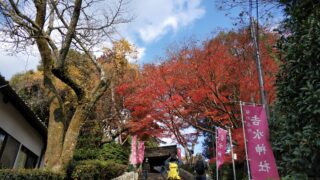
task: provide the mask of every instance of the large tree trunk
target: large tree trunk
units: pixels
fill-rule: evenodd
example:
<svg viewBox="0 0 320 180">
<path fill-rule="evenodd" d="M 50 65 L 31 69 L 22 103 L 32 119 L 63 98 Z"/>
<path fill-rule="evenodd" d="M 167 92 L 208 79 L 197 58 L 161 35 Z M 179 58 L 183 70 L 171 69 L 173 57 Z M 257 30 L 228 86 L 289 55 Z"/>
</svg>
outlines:
<svg viewBox="0 0 320 180">
<path fill-rule="evenodd" d="M 61 115 L 62 115 L 60 111 L 59 104 L 57 98 L 54 98 L 51 103 L 50 106 L 48 133 L 47 146 L 45 154 L 45 167 L 46 167 L 55 171 L 61 170 L 60 169 L 60 162 L 63 143 L 64 131 L 64 127 Z"/>
<path fill-rule="evenodd" d="M 82 7 L 82 0 L 75 0 L 65 9 L 59 7 L 58 1 L 40 0 L 29 1 L 34 3 L 36 9 L 35 14 L 24 14 L 24 5 L 18 1 L 8 0 L 0 0 L 0 14 L 7 18 L 7 23 L 5 27 L 9 27 L 12 31 L 11 35 L 18 37 L 17 43 L 31 40 L 36 42 L 40 54 L 43 67 L 43 72 L 44 86 L 48 93 L 47 97 L 50 103 L 49 108 L 49 120 L 47 146 L 44 161 L 46 167 L 54 171 L 62 171 L 72 158 L 79 134 L 81 126 L 88 116 L 96 103 L 109 85 L 109 79 L 106 78 L 103 68 L 92 56 L 86 46 L 84 42 L 79 38 L 81 33 L 76 33 L 77 26 L 82 27 L 83 23 L 78 25 L 79 18 L 84 9 L 92 6 L 92 2 L 85 2 L 87 7 Z M 85 51 L 95 65 L 100 75 L 100 81 L 95 88 L 88 91 L 80 85 L 77 82 L 73 77 L 69 77 L 66 71 L 66 62 L 70 46 L 74 41 Z M 78 100 L 77 104 L 74 104 L 76 110 L 72 118 L 68 120 L 65 112 L 63 100 L 57 90 L 56 81 L 57 79 L 73 90 Z M 54 27 L 55 17 L 59 19 L 63 27 L 59 27 L 67 30 L 60 31 L 61 34 L 62 44 L 57 46 L 50 35 Z M 98 28 L 94 31 L 104 31 L 112 25 L 122 23 L 114 21 Z M 119 7 L 112 19 L 117 20 L 123 2 L 119 2 Z M 96 22 L 93 17 L 91 20 L 86 18 L 85 22 Z M 94 30 L 91 23 L 88 23 L 88 28 Z M 65 16 L 64 11 L 73 11 Z M 48 7 L 52 7 L 49 14 L 47 10 Z M 48 23 L 45 22 L 48 17 L 50 19 Z M 19 34 L 21 29 L 23 33 Z M 29 12 L 33 13 L 33 9 Z"/>
<path fill-rule="evenodd" d="M 36 40 L 37 46 L 40 53 L 41 58 L 43 65 L 44 71 L 43 69 L 44 75 L 44 84 L 48 92 L 48 98 L 50 99 L 49 116 L 48 134 L 47 139 L 47 144 L 45 156 L 45 166 L 53 170 L 57 170 L 57 169 L 61 155 L 63 138 L 65 129 L 64 124 L 64 114 L 62 105 L 54 85 L 53 82 L 53 75 L 51 71 L 53 64 L 53 54 L 45 38 L 40 32 L 34 32 L 39 36 L 35 38 Z M 38 0 L 40 1 L 35 1 L 35 4 L 37 11 L 35 24 L 40 28 L 44 27 L 46 11 L 46 0 Z"/>
<path fill-rule="evenodd" d="M 190 159 L 190 155 L 189 150 L 187 146 L 182 145 L 184 149 L 185 152 L 186 164 L 190 165 L 191 164 Z"/>
<path fill-rule="evenodd" d="M 74 151 L 76 146 L 78 137 L 80 132 L 80 129 L 82 125 L 86 119 L 86 114 L 88 114 L 88 111 L 87 113 L 84 105 L 79 105 L 76 110 L 74 115 L 71 120 L 69 126 L 65 135 L 62 152 L 61 159 L 62 160 L 60 169 L 61 169 L 65 168 L 68 163 L 72 160 Z"/>
<path fill-rule="evenodd" d="M 56 171 L 60 170 L 59 166 L 61 157 L 61 154 L 65 129 L 65 117 L 63 107 L 61 100 L 54 85 L 53 75 L 51 71 L 53 64 L 53 56 L 48 44 L 44 37 L 39 36 L 36 41 L 41 57 L 43 65 L 44 71 L 43 69 L 44 75 L 44 84 L 48 92 L 48 98 L 50 99 L 49 114 L 49 122 L 48 129 L 47 144 L 45 156 L 45 167 Z M 38 10 L 37 19 L 37 24 L 42 24 L 41 19 L 43 19 L 42 14 L 44 14 L 45 8 L 42 6 L 45 6 L 45 2 L 39 1 L 37 5 Z"/>
<path fill-rule="evenodd" d="M 70 121 L 68 128 L 65 130 L 63 123 L 61 123 L 60 119 L 59 106 L 58 101 L 53 100 L 50 106 L 50 115 L 49 120 L 51 124 L 48 130 L 48 141 L 47 148 L 45 156 L 45 166 L 50 169 L 54 171 L 63 171 L 71 160 L 72 160 L 75 148 L 76 148 L 78 138 L 82 124 L 85 122 L 92 106 L 96 103 L 94 102 L 89 102 L 78 105 L 74 114 Z"/>
<path fill-rule="evenodd" d="M 81 125 L 81 123 L 85 120 L 85 116 L 84 105 L 77 104 L 76 111 L 71 120 L 68 127 L 66 127 L 66 118 L 64 110 L 64 106 L 62 101 L 55 87 L 54 80 L 53 81 L 54 75 L 52 74 L 53 62 L 53 54 L 47 42 L 44 37 L 38 37 L 36 41 L 40 53 L 44 68 L 44 84 L 48 92 L 48 98 L 50 99 L 49 118 L 47 146 L 45 154 L 45 167 L 50 169 L 54 171 L 62 171 L 66 166 L 73 156 L 73 152 L 75 148 Z M 38 10 L 38 15 L 40 19 L 42 13 Z M 43 4 L 39 4 L 39 10 L 42 5 Z"/>
<path fill-rule="evenodd" d="M 60 162 L 63 145 L 65 129 L 66 129 L 65 124 L 65 115 L 62 102 L 60 98 L 54 85 L 53 75 L 51 72 L 53 62 L 53 58 L 49 47 L 47 43 L 44 39 L 38 39 L 37 42 L 38 48 L 41 55 L 42 60 L 44 67 L 44 84 L 48 91 L 48 98 L 50 99 L 49 118 L 47 144 L 45 156 L 45 167 L 46 167 L 55 171 L 61 171 L 61 162 Z"/>
<path fill-rule="evenodd" d="M 48 131 L 48 139 L 47 148 L 45 156 L 45 166 L 50 169 L 54 171 L 63 171 L 71 160 L 72 160 L 74 151 L 77 143 L 77 141 L 81 127 L 86 118 L 87 112 L 84 105 L 78 105 L 74 114 L 71 120 L 66 132 L 65 132 L 63 123 L 60 120 L 60 113 L 58 101 L 54 100 L 51 104 L 49 121 L 50 125 Z"/>
<path fill-rule="evenodd" d="M 44 84 L 48 92 L 48 97 L 50 100 L 48 133 L 47 146 L 45 156 L 45 167 L 46 167 L 54 171 L 62 171 L 73 157 L 73 152 L 75 148 L 82 122 L 86 119 L 88 112 L 94 105 L 99 98 L 102 91 L 98 91 L 90 96 L 94 99 L 86 104 L 83 98 L 85 97 L 85 93 L 81 91 L 81 87 L 76 84 L 65 75 L 64 62 L 70 46 L 71 40 L 73 36 L 75 27 L 79 17 L 82 0 L 76 0 L 75 3 L 74 12 L 68 30 L 65 41 L 60 52 L 59 57 L 51 49 L 46 39 L 41 32 L 37 32 L 38 37 L 35 38 L 40 53 L 44 68 Z M 66 127 L 66 119 L 63 102 L 56 89 L 54 82 L 54 75 L 68 86 L 73 89 L 78 97 L 79 104 L 76 105 L 76 110 L 70 122 L 68 127 Z M 36 24 L 43 29 L 46 16 L 46 10 L 47 0 L 34 1 L 37 10 L 36 19 Z M 103 89 L 103 83 L 101 83 L 97 86 L 97 90 Z M 54 58 L 57 65 L 58 65 L 58 69 L 54 69 Z M 53 69 L 56 72 L 53 76 Z M 90 108 L 85 108 L 86 106 Z"/>
</svg>

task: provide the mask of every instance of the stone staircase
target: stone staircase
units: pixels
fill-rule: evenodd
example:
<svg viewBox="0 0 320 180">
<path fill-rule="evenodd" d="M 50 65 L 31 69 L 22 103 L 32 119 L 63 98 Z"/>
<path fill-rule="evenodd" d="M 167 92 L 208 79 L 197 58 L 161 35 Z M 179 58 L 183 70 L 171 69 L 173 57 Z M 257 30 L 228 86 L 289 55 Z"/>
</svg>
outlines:
<svg viewBox="0 0 320 180">
<path fill-rule="evenodd" d="M 162 177 L 160 173 L 148 173 L 148 180 L 166 180 L 163 176 Z M 139 174 L 139 180 L 145 180 L 143 178 L 143 174 Z"/>
<path fill-rule="evenodd" d="M 166 180 L 166 174 L 162 175 L 159 173 L 148 173 L 148 180 Z M 194 178 L 193 174 L 190 173 L 182 169 L 180 169 L 180 174 L 181 180 L 194 180 Z M 139 174 L 139 180 L 144 180 L 143 178 L 143 174 Z"/>
</svg>

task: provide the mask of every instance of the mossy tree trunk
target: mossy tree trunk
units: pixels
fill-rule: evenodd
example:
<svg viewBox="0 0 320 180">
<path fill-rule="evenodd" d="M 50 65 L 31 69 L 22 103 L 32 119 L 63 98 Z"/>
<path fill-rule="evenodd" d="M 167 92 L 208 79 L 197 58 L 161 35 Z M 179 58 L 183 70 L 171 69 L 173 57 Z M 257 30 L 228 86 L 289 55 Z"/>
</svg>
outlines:
<svg viewBox="0 0 320 180">
<path fill-rule="evenodd" d="M 96 40 L 105 37 L 110 37 L 115 25 L 130 21 L 123 17 L 123 1 L 119 0 L 119 2 L 114 4 L 114 8 L 111 13 L 106 14 L 104 21 L 84 14 L 85 18 L 80 18 L 80 14 L 88 11 L 91 6 L 99 1 L 88 1 L 76 0 L 72 1 L 52 0 L 37 0 L 25 2 L 26 1 L 0 0 L 0 18 L 5 20 L 0 31 L 5 35 L 9 34 L 8 43 L 13 43 L 17 47 L 24 47 L 24 51 L 28 45 L 36 43 L 38 50 L 40 54 L 43 67 L 43 74 L 44 84 L 49 102 L 49 117 L 47 145 L 45 155 L 45 166 L 50 169 L 56 171 L 62 171 L 72 158 L 82 124 L 87 120 L 92 110 L 99 99 L 109 86 L 109 82 L 112 75 L 105 73 L 102 65 L 95 58 L 90 51 L 93 45 L 97 44 Z M 92 72 L 96 78 L 93 82 L 91 88 L 85 87 L 67 72 L 66 58 L 70 49 L 71 43 L 82 50 L 87 55 L 88 59 L 94 66 L 96 71 Z M 73 105 L 75 112 L 71 117 L 67 116 L 66 108 L 68 103 L 60 95 L 57 90 L 59 81 L 73 91 L 70 96 L 76 96 L 76 101 Z M 61 40 L 61 43 L 55 39 Z"/>
<path fill-rule="evenodd" d="M 44 67 L 44 84 L 48 91 L 48 97 L 50 100 L 49 116 L 48 137 L 45 158 L 45 167 L 46 167 L 54 171 L 63 171 L 72 158 L 80 131 L 81 126 L 88 116 L 92 108 L 108 87 L 109 83 L 105 77 L 101 77 L 100 81 L 95 88 L 92 93 L 87 92 L 83 87 L 76 83 L 66 74 L 66 70 L 64 62 L 69 49 L 72 38 L 75 32 L 75 28 L 80 14 L 81 0 L 76 0 L 74 10 L 65 40 L 60 50 L 55 49 L 42 32 L 36 32 L 39 34 L 36 38 L 37 47 L 40 53 L 42 62 Z M 54 78 L 57 78 L 63 82 L 75 92 L 78 101 L 74 108 L 76 109 L 71 119 L 67 119 L 63 101 L 57 91 Z M 35 2 L 37 10 L 36 21 L 36 25 L 41 28 L 44 27 L 45 22 L 46 6 L 47 4 L 46 0 L 40 0 Z"/>
</svg>

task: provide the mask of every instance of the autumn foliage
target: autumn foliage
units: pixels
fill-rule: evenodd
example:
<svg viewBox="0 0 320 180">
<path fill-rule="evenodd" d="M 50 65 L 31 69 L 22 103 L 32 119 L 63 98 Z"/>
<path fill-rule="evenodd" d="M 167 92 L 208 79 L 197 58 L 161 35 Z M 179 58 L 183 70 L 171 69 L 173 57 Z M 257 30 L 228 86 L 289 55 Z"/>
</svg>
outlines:
<svg viewBox="0 0 320 180">
<path fill-rule="evenodd" d="M 241 127 L 239 105 L 239 101 L 243 101 L 259 103 L 259 90 L 258 79 L 255 61 L 255 55 L 248 30 L 245 29 L 238 32 L 233 32 L 221 33 L 215 37 L 205 41 L 200 45 L 190 41 L 184 46 L 175 50 L 168 51 L 168 55 L 163 62 L 157 65 L 145 65 L 142 69 L 136 81 L 129 83 L 124 83 L 118 87 L 117 92 L 123 95 L 125 102 L 125 106 L 132 112 L 132 118 L 129 124 L 131 132 L 140 135 L 163 136 L 174 135 L 179 144 L 183 143 L 187 144 L 194 139 L 194 134 L 183 134 L 183 130 L 191 126 L 199 132 L 203 131 L 212 132 L 214 126 L 224 127 L 229 125 L 236 129 Z M 268 100 L 271 104 L 275 98 L 275 91 L 274 87 L 275 75 L 278 69 L 276 61 L 276 53 L 273 46 L 277 37 L 276 35 L 265 31 L 260 38 L 260 49 L 266 90 L 268 95 Z M 243 147 L 243 143 L 241 131 L 234 130 L 236 140 L 239 141 L 239 146 Z"/>
</svg>

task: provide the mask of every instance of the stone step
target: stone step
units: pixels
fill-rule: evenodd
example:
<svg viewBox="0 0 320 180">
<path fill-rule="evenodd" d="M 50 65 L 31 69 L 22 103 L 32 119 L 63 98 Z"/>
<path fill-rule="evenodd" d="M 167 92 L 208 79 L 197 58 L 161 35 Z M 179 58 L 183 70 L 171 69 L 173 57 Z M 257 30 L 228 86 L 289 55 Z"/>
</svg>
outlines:
<svg viewBox="0 0 320 180">
<path fill-rule="evenodd" d="M 165 180 L 165 178 L 160 175 L 162 174 L 158 173 L 148 173 L 148 180 Z M 140 174 L 139 176 L 139 180 L 145 180 L 143 178 L 143 174 Z"/>
<path fill-rule="evenodd" d="M 160 173 L 148 173 L 148 180 L 166 180 L 166 173 L 163 177 Z M 182 173 L 180 173 L 181 179 L 182 180 L 194 180 L 194 179 L 193 175 L 185 171 Z M 139 174 L 139 179 L 137 180 L 144 180 L 143 178 L 143 174 Z"/>
</svg>

